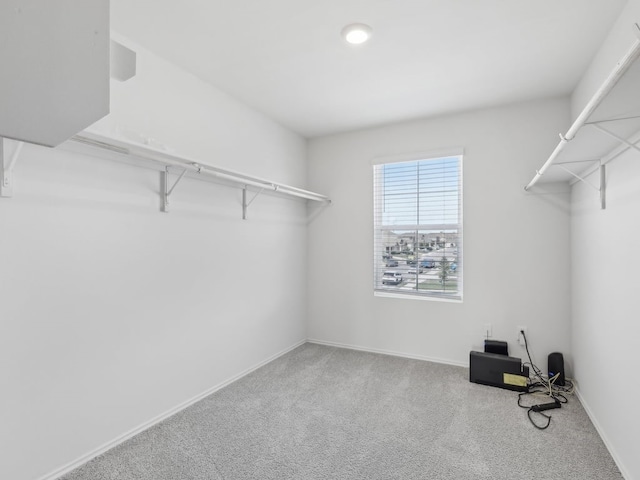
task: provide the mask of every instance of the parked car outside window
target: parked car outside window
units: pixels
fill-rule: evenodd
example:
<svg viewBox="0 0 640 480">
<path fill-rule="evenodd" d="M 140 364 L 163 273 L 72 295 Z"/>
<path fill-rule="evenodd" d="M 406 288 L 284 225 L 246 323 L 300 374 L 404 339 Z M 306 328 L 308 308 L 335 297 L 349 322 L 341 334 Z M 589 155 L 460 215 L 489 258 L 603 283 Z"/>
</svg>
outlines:
<svg viewBox="0 0 640 480">
<path fill-rule="evenodd" d="M 385 271 L 382 277 L 382 284 L 385 285 L 397 285 L 401 283 L 402 281 L 402 274 L 399 272 L 389 271 Z"/>
</svg>

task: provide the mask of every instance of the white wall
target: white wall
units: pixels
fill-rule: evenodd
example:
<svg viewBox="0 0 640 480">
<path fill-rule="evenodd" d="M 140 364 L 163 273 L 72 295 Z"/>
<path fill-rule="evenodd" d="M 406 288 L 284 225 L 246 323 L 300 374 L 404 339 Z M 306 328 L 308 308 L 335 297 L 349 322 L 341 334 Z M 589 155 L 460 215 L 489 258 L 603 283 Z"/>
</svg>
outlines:
<svg viewBox="0 0 640 480">
<path fill-rule="evenodd" d="M 0 198 L 0 392 L 0 479 L 34 480 L 73 462 L 114 439 L 306 339 L 306 289 L 306 206 L 303 202 L 263 194 L 251 205 L 247 222 L 241 220 L 240 190 L 185 178 L 172 195 L 172 213 L 160 213 L 158 172 L 79 154 L 26 145 L 15 169 L 14 198 Z M 112 84 L 112 115 L 94 127 L 105 134 L 120 131 L 140 132 L 185 154 L 237 170 L 304 187 L 306 141 L 209 86 L 134 45 L 126 44 L 138 52 L 138 76 L 128 82 Z"/>
<path fill-rule="evenodd" d="M 636 382 L 637 342 L 640 336 L 637 318 L 640 310 L 640 300 L 637 290 L 637 268 L 640 263 L 640 227 L 637 220 L 640 209 L 640 158 L 638 152 L 632 150 L 607 165 L 607 210 L 600 210 L 598 195 L 589 187 L 579 183 L 572 188 L 572 260 L 573 312 L 572 333 L 575 369 L 581 400 L 617 462 L 627 480 L 640 479 L 640 459 L 638 455 L 638 433 L 640 425 L 636 402 L 640 394 L 640 388 Z M 573 102 L 575 114 L 581 110 L 589 97 L 635 40 L 629 28 L 634 22 L 640 22 L 640 0 L 631 0 L 574 94 Z M 596 177 L 589 180 L 598 182 Z"/>
<path fill-rule="evenodd" d="M 517 325 L 527 326 L 535 363 L 546 369 L 546 355 L 554 350 L 564 352 L 570 368 L 569 193 L 552 195 L 528 195 L 523 189 L 556 144 L 558 132 L 566 130 L 569 120 L 569 100 L 553 99 L 412 122 L 311 140 L 309 144 L 309 187 L 331 196 L 333 205 L 313 220 L 308 231 L 309 247 L 309 337 L 314 340 L 466 365 L 471 348 L 482 349 L 483 324 L 493 323 L 493 338 L 509 341 L 511 355 L 524 356 L 524 350 L 516 344 Z M 464 300 L 462 304 L 420 300 L 373 297 L 372 197 L 372 159 L 376 157 L 434 150 L 458 146 L 464 147 Z"/>
<path fill-rule="evenodd" d="M 581 399 L 624 473 L 627 480 L 640 479 L 640 460 L 637 454 L 640 419 L 637 414 L 637 399 L 640 395 L 640 388 L 636 382 L 637 342 L 640 337 L 638 322 L 639 303 L 637 273 L 640 262 L 640 228 L 637 219 L 640 208 L 640 163 L 637 152 L 629 152 L 607 165 L 607 209 L 600 211 L 598 195 L 589 187 L 581 184 L 574 186 L 572 198 L 572 229 L 573 347 L 575 362 L 575 376 L 578 382 Z"/>
<path fill-rule="evenodd" d="M 577 117 L 593 95 L 614 68 L 616 64 L 631 47 L 638 34 L 635 24 L 640 22 L 640 0 L 629 0 L 620 15 L 576 87 L 571 97 L 572 113 L 573 118 Z"/>
</svg>

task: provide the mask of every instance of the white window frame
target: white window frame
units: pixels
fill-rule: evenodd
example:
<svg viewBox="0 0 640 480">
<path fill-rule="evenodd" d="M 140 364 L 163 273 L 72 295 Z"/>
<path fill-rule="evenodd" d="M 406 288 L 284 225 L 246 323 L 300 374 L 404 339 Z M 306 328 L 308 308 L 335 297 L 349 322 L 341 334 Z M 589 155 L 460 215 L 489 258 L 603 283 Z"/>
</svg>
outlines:
<svg viewBox="0 0 640 480">
<path fill-rule="evenodd" d="M 373 260 L 373 272 L 374 296 L 380 296 L 441 301 L 462 302 L 463 296 L 463 158 L 464 152 L 462 148 L 451 148 L 441 150 L 386 157 L 378 157 L 371 162 L 373 167 L 373 205 L 374 221 L 373 244 L 374 251 Z M 380 191 L 383 187 L 381 167 L 396 163 L 415 163 L 425 161 L 435 161 L 456 156 L 458 163 L 458 223 L 430 224 L 393 224 L 383 225 L 383 208 L 384 194 Z M 382 255 L 388 253 L 384 245 L 382 232 L 415 232 L 416 236 L 423 232 L 446 232 L 450 232 L 456 230 L 455 253 L 456 270 L 454 275 L 457 285 L 455 292 L 441 291 L 427 289 L 423 290 L 418 285 L 419 279 L 424 277 L 417 277 L 412 286 L 407 286 L 404 281 L 402 285 L 382 285 L 382 278 L 384 271 L 388 269 L 384 265 Z M 414 255 L 418 250 L 414 244 Z M 405 261 L 404 268 L 409 268 Z M 433 276 L 433 271 L 426 278 Z M 400 264 L 398 269 L 403 269 Z"/>
</svg>

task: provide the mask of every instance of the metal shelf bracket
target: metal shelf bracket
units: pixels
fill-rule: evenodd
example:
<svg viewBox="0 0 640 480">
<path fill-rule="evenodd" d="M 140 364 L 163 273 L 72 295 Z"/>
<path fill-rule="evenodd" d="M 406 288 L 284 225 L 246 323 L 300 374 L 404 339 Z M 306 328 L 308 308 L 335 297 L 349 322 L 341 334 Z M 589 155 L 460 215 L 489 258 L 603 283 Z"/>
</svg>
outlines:
<svg viewBox="0 0 640 480">
<path fill-rule="evenodd" d="M 600 193 L 601 209 L 606 209 L 606 167 L 603 163 L 600 166 L 600 190 L 599 188 Z"/>
<path fill-rule="evenodd" d="M 599 166 L 600 180 L 598 188 L 583 177 L 577 174 L 572 171 L 564 166 L 564 164 L 556 163 L 555 166 L 559 167 L 577 179 L 600 193 L 601 209 L 606 209 L 606 167 L 602 162 Z"/>
<path fill-rule="evenodd" d="M 247 203 L 247 186 L 245 185 L 242 191 L 242 219 L 245 220 L 247 219 L 247 212 L 248 208 L 253 202 L 264 190 L 262 187 Z M 277 187 L 273 187 L 276 189 L 277 191 Z"/>
<path fill-rule="evenodd" d="M 186 173 L 187 173 L 187 169 L 184 169 L 180 174 L 172 186 L 169 189 L 169 166 L 166 166 L 164 170 L 161 173 L 161 180 L 162 212 L 169 213 L 169 198 L 178 184 L 183 178 Z M 200 174 L 200 169 L 195 170 Z"/>
<path fill-rule="evenodd" d="M 13 197 L 13 170 L 14 168 L 23 146 L 23 142 L 17 141 L 15 147 L 10 157 L 8 154 L 8 145 L 10 141 L 4 138 L 0 138 L 0 197 Z"/>
</svg>

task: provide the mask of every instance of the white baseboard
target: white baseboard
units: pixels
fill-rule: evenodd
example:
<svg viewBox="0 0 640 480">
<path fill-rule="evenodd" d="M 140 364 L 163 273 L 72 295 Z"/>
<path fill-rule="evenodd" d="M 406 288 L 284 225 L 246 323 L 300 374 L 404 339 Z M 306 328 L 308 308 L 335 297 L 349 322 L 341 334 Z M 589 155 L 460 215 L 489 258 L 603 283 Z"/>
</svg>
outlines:
<svg viewBox="0 0 640 480">
<path fill-rule="evenodd" d="M 621 473 L 624 479 L 628 480 L 632 480 L 632 477 L 617 454 L 603 429 L 597 420 L 593 412 L 584 398 L 581 394 L 579 389 L 576 385 L 575 391 L 576 395 L 598 433 Z"/>
<path fill-rule="evenodd" d="M 375 353 L 393 356 L 411 359 L 427 361 L 442 364 L 464 367 L 468 368 L 469 366 L 468 362 L 458 362 L 446 359 L 406 353 L 360 346 L 326 341 L 315 339 L 307 339 L 307 342 L 322 345 L 348 349 L 367 352 L 371 353 Z"/>
<path fill-rule="evenodd" d="M 306 343 L 306 340 L 302 340 L 291 346 L 234 376 L 216 385 L 196 396 L 180 404 L 136 427 L 111 441 L 106 443 L 77 459 L 39 478 L 38 480 L 55 480 L 95 458 L 140 433 L 144 431 L 201 400 L 211 394 L 234 382 L 265 365 Z"/>
</svg>

